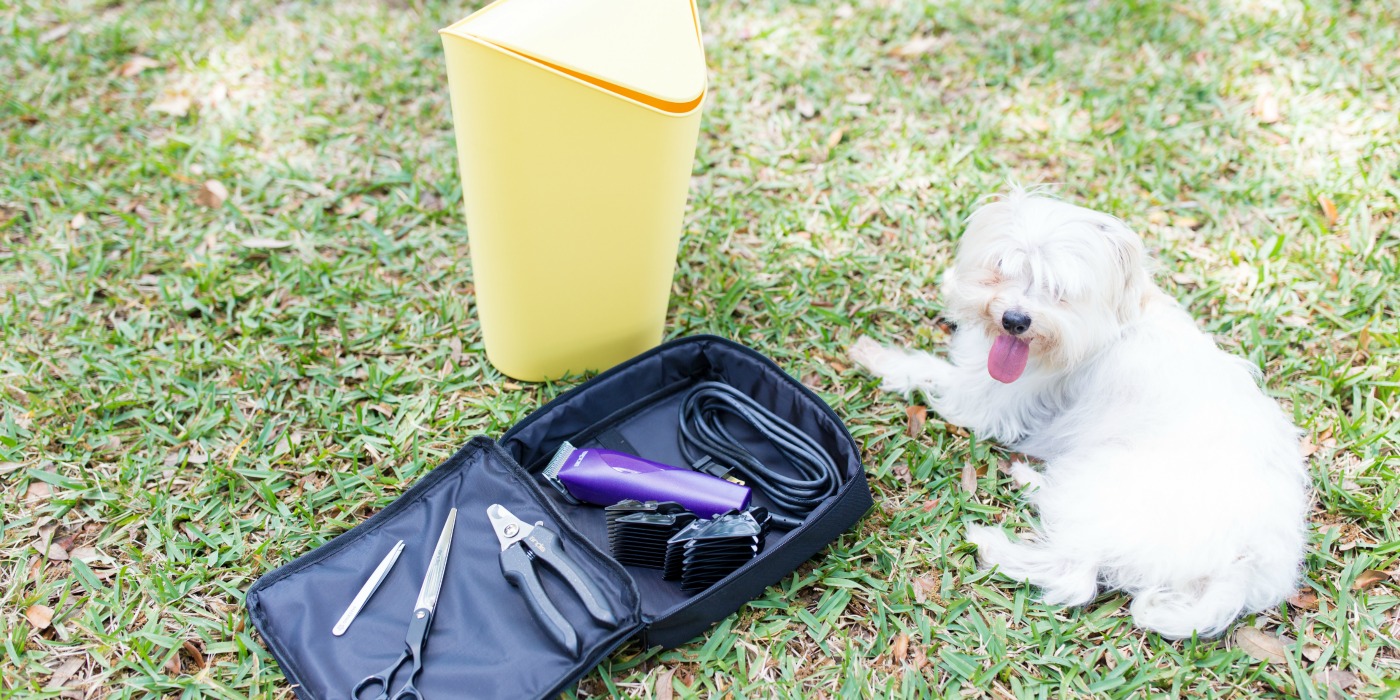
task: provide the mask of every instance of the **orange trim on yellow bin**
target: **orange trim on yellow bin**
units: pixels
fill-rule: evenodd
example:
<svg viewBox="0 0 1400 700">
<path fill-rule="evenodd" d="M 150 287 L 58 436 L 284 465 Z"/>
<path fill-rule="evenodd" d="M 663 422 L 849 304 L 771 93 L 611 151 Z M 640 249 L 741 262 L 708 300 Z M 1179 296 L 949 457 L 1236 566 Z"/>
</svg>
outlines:
<svg viewBox="0 0 1400 700">
<path fill-rule="evenodd" d="M 680 103 L 658 99 L 652 96 L 615 84 L 600 79 L 514 50 L 477 36 L 475 38 L 491 46 L 562 73 L 579 80 L 616 94 L 665 112 L 684 115 L 699 106 L 704 99 L 705 93 L 688 102 Z"/>
</svg>

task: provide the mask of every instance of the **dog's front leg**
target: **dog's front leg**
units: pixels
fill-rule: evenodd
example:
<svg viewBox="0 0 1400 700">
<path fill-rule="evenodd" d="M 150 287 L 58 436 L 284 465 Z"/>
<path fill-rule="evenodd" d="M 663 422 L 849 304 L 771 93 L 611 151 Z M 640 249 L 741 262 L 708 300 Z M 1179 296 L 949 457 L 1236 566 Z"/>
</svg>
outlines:
<svg viewBox="0 0 1400 700">
<path fill-rule="evenodd" d="M 915 390 L 919 390 L 934 399 L 946 391 L 953 368 L 947 361 L 925 352 L 881 345 L 867 337 L 862 336 L 850 349 L 848 357 L 872 375 L 882 380 L 882 389 L 907 396 Z"/>
</svg>

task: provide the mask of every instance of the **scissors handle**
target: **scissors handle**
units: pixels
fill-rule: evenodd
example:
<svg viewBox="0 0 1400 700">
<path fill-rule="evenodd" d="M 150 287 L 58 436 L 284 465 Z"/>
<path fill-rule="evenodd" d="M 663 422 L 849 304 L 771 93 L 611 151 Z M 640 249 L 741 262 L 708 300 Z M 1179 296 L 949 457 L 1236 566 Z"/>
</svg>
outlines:
<svg viewBox="0 0 1400 700">
<path fill-rule="evenodd" d="M 352 699 L 357 700 L 422 700 L 422 696 L 414 683 L 422 668 L 422 647 L 433 618 L 433 610 L 426 608 L 420 608 L 414 611 L 406 637 L 405 650 L 389 667 L 362 680 L 352 691 Z M 392 680 L 406 660 L 410 665 L 404 685 L 391 696 L 389 692 Z M 371 698 L 363 697 L 361 692 L 379 688 L 380 694 Z"/>
<path fill-rule="evenodd" d="M 351 696 L 352 700 L 389 700 L 389 688 L 395 674 L 399 668 L 410 655 L 406 648 L 399 657 L 386 668 L 361 680 L 352 691 Z M 378 690 L 378 695 L 370 696 L 365 695 L 366 691 L 372 692 Z"/>
<path fill-rule="evenodd" d="M 572 627 L 549 599 L 542 586 L 531 556 L 520 544 L 516 543 L 509 546 L 501 552 L 500 562 L 503 575 L 510 583 L 521 588 L 530 611 L 555 641 L 571 653 L 577 653 L 577 635 Z"/>
</svg>

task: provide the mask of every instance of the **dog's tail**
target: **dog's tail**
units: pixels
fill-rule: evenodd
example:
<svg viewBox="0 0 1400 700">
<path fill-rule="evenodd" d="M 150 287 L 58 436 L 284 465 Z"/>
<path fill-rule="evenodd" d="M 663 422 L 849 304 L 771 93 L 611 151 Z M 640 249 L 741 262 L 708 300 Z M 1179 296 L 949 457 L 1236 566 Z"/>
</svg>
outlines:
<svg viewBox="0 0 1400 700">
<path fill-rule="evenodd" d="M 1247 610 L 1247 590 L 1243 582 L 1233 576 L 1193 582 L 1185 587 L 1162 587 L 1145 589 L 1136 593 L 1129 608 L 1136 624 L 1156 632 L 1169 639 L 1189 638 L 1193 633 L 1203 637 L 1214 637 L 1225 631 L 1236 618 Z"/>
</svg>

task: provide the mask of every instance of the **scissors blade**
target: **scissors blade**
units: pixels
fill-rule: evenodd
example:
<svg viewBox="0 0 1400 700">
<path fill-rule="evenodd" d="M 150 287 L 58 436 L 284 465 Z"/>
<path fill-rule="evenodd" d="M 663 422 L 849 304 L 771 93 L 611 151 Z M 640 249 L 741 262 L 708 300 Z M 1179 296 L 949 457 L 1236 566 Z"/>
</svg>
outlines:
<svg viewBox="0 0 1400 700">
<path fill-rule="evenodd" d="M 449 513 L 439 538 L 423 581 L 414 610 L 426 608 L 431 611 L 435 609 L 443 580 L 445 575 L 447 559 L 449 553 L 457 515 L 457 509 L 453 508 Z"/>
</svg>

